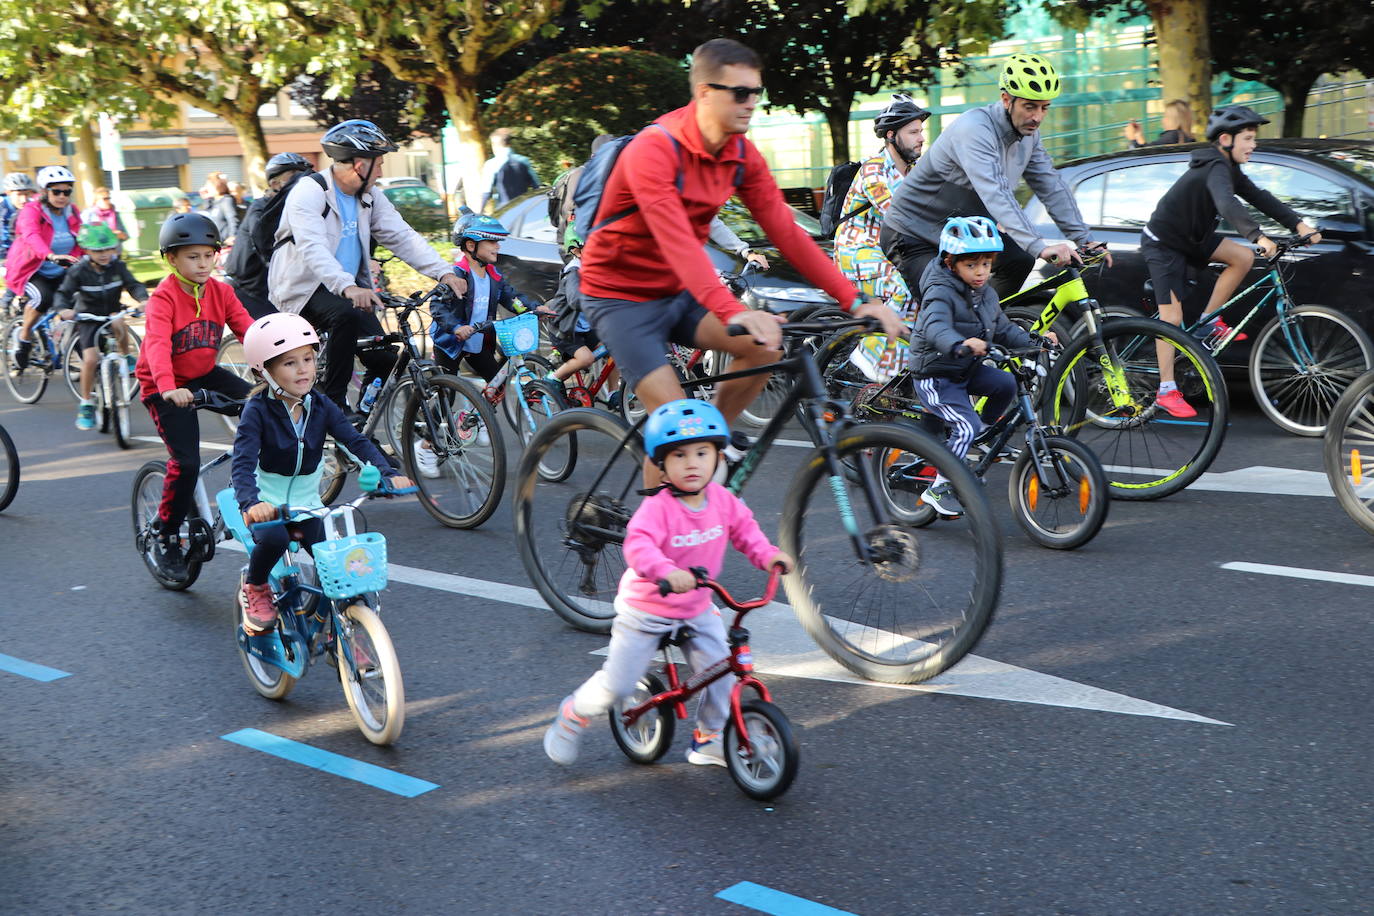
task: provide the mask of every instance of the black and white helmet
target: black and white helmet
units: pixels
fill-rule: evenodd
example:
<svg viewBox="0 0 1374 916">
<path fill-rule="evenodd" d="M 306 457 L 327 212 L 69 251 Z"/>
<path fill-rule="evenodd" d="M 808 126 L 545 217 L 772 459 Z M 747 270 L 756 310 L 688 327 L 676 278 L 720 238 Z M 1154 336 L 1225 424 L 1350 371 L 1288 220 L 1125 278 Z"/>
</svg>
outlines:
<svg viewBox="0 0 1374 916">
<path fill-rule="evenodd" d="M 271 180 L 284 173 L 292 171 L 311 171 L 313 167 L 307 159 L 298 153 L 290 152 L 275 154 L 267 161 L 265 170 L 267 180 Z"/>
<path fill-rule="evenodd" d="M 914 121 L 929 119 L 931 112 L 918 106 L 910 97 L 904 94 L 893 94 L 893 100 L 874 120 L 873 127 L 875 134 L 880 138 L 885 138 L 887 131 L 899 130 Z"/>
<path fill-rule="evenodd" d="M 5 192 L 25 190 L 36 190 L 36 186 L 32 177 L 24 172 L 12 172 L 5 175 L 3 186 Z"/>
<path fill-rule="evenodd" d="M 398 149 L 373 122 L 361 119 L 354 119 L 339 123 L 328 130 L 321 139 L 323 150 L 334 160 L 343 161 L 361 158 L 377 158 Z"/>
<path fill-rule="evenodd" d="M 1232 104 L 1216 108 L 1209 117 L 1206 127 L 1206 137 L 1209 142 L 1214 142 L 1221 134 L 1225 133 L 1233 135 L 1244 129 L 1271 123 L 1268 119 L 1264 118 L 1248 106 Z"/>
</svg>

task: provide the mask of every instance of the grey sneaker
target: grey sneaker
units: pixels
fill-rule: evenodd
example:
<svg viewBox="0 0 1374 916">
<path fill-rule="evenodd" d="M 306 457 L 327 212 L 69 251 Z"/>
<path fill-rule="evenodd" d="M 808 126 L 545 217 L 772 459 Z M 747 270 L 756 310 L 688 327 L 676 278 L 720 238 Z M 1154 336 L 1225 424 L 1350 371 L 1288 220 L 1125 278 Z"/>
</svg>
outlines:
<svg viewBox="0 0 1374 916">
<path fill-rule="evenodd" d="M 963 509 L 950 483 L 945 482 L 927 488 L 921 497 L 921 501 L 931 506 L 941 515 L 952 518 L 963 514 Z"/>
<path fill-rule="evenodd" d="M 571 764 L 578 758 L 581 736 L 590 723 L 589 720 L 576 714 L 573 707 L 573 698 L 570 694 L 560 704 L 558 715 L 546 731 L 543 742 L 546 755 L 556 763 L 567 766 Z"/>
<path fill-rule="evenodd" d="M 710 765 L 725 766 L 726 762 L 724 756 L 723 743 L 720 733 L 704 733 L 699 730 L 694 730 L 693 738 L 685 756 L 688 762 L 697 765 Z"/>
</svg>

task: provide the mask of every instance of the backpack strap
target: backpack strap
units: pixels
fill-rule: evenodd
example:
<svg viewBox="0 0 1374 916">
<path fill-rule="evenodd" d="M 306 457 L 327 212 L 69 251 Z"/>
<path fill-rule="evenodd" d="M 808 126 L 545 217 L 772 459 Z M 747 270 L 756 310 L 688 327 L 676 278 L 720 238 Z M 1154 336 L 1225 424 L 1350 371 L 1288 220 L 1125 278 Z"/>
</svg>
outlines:
<svg viewBox="0 0 1374 916">
<path fill-rule="evenodd" d="M 328 187 L 325 179 L 322 173 L 318 172 L 312 172 L 308 177 L 317 183 L 325 194 L 325 203 L 321 212 L 321 218 L 326 217 L 330 210 L 327 195 Z M 271 250 L 274 253 L 283 246 L 289 243 L 294 244 L 295 240 L 293 235 L 289 235 L 274 243 Z"/>
</svg>

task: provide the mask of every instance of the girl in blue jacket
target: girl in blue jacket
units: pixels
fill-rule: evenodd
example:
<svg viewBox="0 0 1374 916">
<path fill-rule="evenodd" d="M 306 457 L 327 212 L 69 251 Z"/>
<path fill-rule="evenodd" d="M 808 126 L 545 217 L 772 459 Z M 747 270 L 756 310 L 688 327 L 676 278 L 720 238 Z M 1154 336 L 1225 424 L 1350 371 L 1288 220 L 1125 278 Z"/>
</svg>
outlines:
<svg viewBox="0 0 1374 916">
<path fill-rule="evenodd" d="M 399 475 L 379 449 L 348 422 L 341 409 L 329 398 L 314 390 L 318 336 L 308 321 L 296 314 L 274 313 L 254 321 L 242 340 L 247 363 L 263 380 L 244 407 L 235 438 L 231 474 L 236 500 L 248 525 L 274 520 L 280 506 L 323 508 L 319 495 L 325 439 L 329 435 L 360 459 L 376 466 L 395 488 L 410 486 L 410 480 Z M 269 573 L 293 539 L 308 549 L 324 538 L 323 519 L 305 516 L 287 526 L 277 526 L 255 535 L 243 592 L 244 630 L 253 636 L 273 628 L 277 614 L 268 580 Z"/>
</svg>

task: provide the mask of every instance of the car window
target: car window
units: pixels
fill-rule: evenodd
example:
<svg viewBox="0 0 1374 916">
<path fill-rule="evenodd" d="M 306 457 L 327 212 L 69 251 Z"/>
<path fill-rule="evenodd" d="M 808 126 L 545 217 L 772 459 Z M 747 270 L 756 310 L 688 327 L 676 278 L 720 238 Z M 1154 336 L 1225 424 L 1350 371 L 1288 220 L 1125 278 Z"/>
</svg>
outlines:
<svg viewBox="0 0 1374 916">
<path fill-rule="evenodd" d="M 733 197 L 721 208 L 720 215 L 723 222 L 744 241 L 752 243 L 766 241 L 765 233 L 740 201 Z M 814 237 L 819 237 L 821 233 L 819 221 L 809 215 L 795 208 L 789 207 L 794 220 L 799 227 Z"/>
<path fill-rule="evenodd" d="M 1317 220 L 1324 218 L 1341 218 L 1347 220 L 1356 220 L 1351 193 L 1348 189 L 1320 175 L 1279 163 L 1252 163 L 1244 167 L 1245 174 L 1259 187 L 1271 193 L 1283 203 L 1293 209 L 1307 224 L 1315 226 Z M 1252 207 L 1248 207 L 1267 235 L 1281 237 L 1286 236 L 1289 232 L 1272 219 Z M 1224 225 L 1225 230 L 1234 231 L 1229 225 Z"/>
<path fill-rule="evenodd" d="M 398 205 L 409 205 L 415 202 L 414 191 L 411 187 L 391 188 L 389 196 L 393 202 Z"/>
<path fill-rule="evenodd" d="M 412 193 L 417 202 L 431 207 L 443 203 L 439 194 L 431 189 L 421 186 L 417 186 L 412 189 Z"/>
<path fill-rule="evenodd" d="M 1141 228 L 1147 223 L 1160 199 L 1186 170 L 1188 164 L 1182 161 L 1150 163 L 1114 170 L 1105 175 L 1106 185 L 1102 192 L 1100 221 L 1096 225 L 1121 228 Z"/>
<path fill-rule="evenodd" d="M 1074 190 L 1075 199 L 1087 225 L 1092 226 L 1101 225 L 1102 211 L 1102 200 L 1106 185 L 1106 173 L 1090 177 L 1079 183 Z"/>
<path fill-rule="evenodd" d="M 520 226 L 519 237 L 542 242 L 556 242 L 556 228 L 549 219 L 546 208 L 532 207 L 525 211 L 525 216 Z"/>
</svg>

